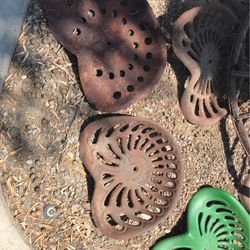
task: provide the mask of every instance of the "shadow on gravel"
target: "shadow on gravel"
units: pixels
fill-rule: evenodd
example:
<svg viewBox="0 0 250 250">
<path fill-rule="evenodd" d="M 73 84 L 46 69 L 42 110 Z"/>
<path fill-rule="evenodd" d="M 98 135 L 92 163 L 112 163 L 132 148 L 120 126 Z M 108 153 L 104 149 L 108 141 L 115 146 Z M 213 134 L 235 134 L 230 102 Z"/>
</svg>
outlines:
<svg viewBox="0 0 250 250">
<path fill-rule="evenodd" d="M 171 46 L 171 37 L 172 29 L 173 25 L 176 20 L 187 8 L 187 4 L 183 3 L 183 1 L 181 0 L 171 0 L 166 11 L 164 15 L 158 17 L 158 22 L 159 20 L 160 25 L 166 33 L 169 39 L 168 39 Z M 168 57 L 167 62 L 168 62 L 175 73 L 177 80 L 178 84 L 177 89 L 179 103 L 182 95 L 184 91 L 184 85 L 189 73 L 185 66 L 181 63 L 175 55 L 173 50 L 171 47 L 168 51 Z"/>
<path fill-rule="evenodd" d="M 222 119 L 220 123 L 220 130 L 222 142 L 223 142 L 224 152 L 226 160 L 228 172 L 229 172 L 233 179 L 234 187 L 238 190 L 240 187 L 242 178 L 247 166 L 247 157 L 245 156 L 243 160 L 243 164 L 239 173 L 240 174 L 238 174 L 235 166 L 233 161 L 233 157 L 236 146 L 239 142 L 239 140 L 237 136 L 233 143 L 231 147 L 230 143 L 230 139 L 229 136 L 227 132 L 225 119 Z"/>
<path fill-rule="evenodd" d="M 76 79 L 81 91 L 84 92 L 82 87 L 79 73 L 78 64 L 77 57 L 69 51 L 68 50 L 64 48 L 64 50 L 68 57 L 72 65 L 72 71 L 74 72 Z"/>
<path fill-rule="evenodd" d="M 187 208 L 183 213 L 181 217 L 174 227 L 172 229 L 170 233 L 162 236 L 163 237 L 158 238 L 154 245 L 149 250 L 153 250 L 153 248 L 155 244 L 159 243 L 160 241 L 165 240 L 171 237 L 179 235 L 187 231 Z"/>
</svg>

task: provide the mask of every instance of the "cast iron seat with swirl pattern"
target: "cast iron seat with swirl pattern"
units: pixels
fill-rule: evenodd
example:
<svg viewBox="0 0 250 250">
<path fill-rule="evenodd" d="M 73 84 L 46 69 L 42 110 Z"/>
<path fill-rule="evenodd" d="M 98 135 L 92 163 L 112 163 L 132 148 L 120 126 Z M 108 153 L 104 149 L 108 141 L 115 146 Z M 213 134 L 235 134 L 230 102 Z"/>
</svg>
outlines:
<svg viewBox="0 0 250 250">
<path fill-rule="evenodd" d="M 183 169 L 181 156 L 178 148 L 170 134 L 154 122 L 144 119 L 126 116 L 104 118 L 90 123 L 83 131 L 80 140 L 80 151 L 81 159 L 95 181 L 95 188 L 92 202 L 92 212 L 93 218 L 97 226 L 104 234 L 117 239 L 127 239 L 141 234 L 149 230 L 152 226 L 156 225 L 172 210 L 176 203 L 181 190 L 183 177 Z"/>
</svg>

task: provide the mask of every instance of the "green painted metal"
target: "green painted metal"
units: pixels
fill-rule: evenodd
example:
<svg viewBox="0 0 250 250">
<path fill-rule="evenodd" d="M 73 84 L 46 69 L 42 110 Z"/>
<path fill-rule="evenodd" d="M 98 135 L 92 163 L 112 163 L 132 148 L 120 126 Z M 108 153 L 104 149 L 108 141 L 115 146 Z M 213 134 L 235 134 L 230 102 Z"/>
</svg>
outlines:
<svg viewBox="0 0 250 250">
<path fill-rule="evenodd" d="M 194 195 L 191 200 L 188 207 L 188 229 L 186 233 L 163 240 L 156 244 L 152 249 L 157 250 L 216 250 L 226 249 L 235 250 L 250 250 L 250 243 L 249 239 L 250 235 L 250 216 L 238 200 L 228 193 L 219 189 L 209 187 L 207 188 L 203 188 Z"/>
</svg>

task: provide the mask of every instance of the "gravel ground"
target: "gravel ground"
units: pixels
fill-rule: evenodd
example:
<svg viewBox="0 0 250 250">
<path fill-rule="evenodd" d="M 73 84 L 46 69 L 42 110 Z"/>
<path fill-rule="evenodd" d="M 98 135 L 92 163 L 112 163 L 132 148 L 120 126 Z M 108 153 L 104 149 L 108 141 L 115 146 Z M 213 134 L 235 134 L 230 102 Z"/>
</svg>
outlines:
<svg viewBox="0 0 250 250">
<path fill-rule="evenodd" d="M 84 101 L 84 97 L 80 89 L 77 77 L 75 60 L 71 55 L 71 60 L 47 29 L 46 24 L 37 0 L 33 0 L 26 19 L 23 32 L 20 38 L 4 89 L 0 96 L 0 179 L 11 210 L 17 222 L 22 226 L 24 233 L 35 249 L 89 249 L 114 249 L 149 249 L 158 238 L 164 235 L 182 232 L 185 228 L 185 224 L 182 218 L 188 202 L 192 195 L 203 185 L 211 185 L 225 190 L 237 196 L 237 190 L 242 176 L 248 164 L 246 156 L 236 136 L 230 117 L 226 117 L 217 125 L 209 129 L 189 124 L 185 119 L 180 110 L 178 98 L 182 89 L 187 73 L 184 67 L 175 57 L 170 48 L 168 63 L 164 74 L 160 82 L 148 97 L 121 112 L 151 119 L 156 121 L 164 127 L 174 136 L 182 151 L 185 162 L 185 177 L 183 191 L 176 208 L 159 226 L 154 228 L 148 233 L 127 241 L 116 241 L 103 236 L 93 225 L 90 214 L 90 204 L 88 193 L 87 177 L 79 157 L 79 137 L 81 125 L 88 117 L 98 113 L 90 109 Z M 179 1 L 149 0 L 164 29 L 167 37 L 176 18 L 187 6 Z M 44 212 L 44 208 L 50 204 L 55 205 L 55 213 L 53 218 L 48 218 Z"/>
</svg>

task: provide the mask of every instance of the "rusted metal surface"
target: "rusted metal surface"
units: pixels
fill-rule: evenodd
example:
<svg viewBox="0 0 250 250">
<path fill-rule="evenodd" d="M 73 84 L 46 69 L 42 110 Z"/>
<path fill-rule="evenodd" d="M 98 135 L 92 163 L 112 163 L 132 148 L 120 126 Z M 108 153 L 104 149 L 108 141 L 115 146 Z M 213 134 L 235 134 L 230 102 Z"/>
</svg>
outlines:
<svg viewBox="0 0 250 250">
<path fill-rule="evenodd" d="M 248 14 L 240 28 L 236 38 L 232 54 L 231 61 L 228 73 L 228 91 L 230 112 L 237 131 L 238 135 L 247 154 L 250 156 L 250 90 L 249 57 L 249 14 Z"/>
<path fill-rule="evenodd" d="M 95 188 L 92 203 L 92 212 L 93 218 L 98 228 L 106 235 L 118 239 L 127 239 L 142 234 L 160 222 L 175 206 L 182 187 L 183 177 L 183 168 L 181 155 L 179 150 L 172 137 L 161 127 L 155 123 L 145 119 L 138 118 L 127 116 L 119 116 L 117 117 L 110 117 L 101 119 L 91 123 L 83 130 L 80 140 L 80 155 L 83 162 L 95 181 Z"/>
<path fill-rule="evenodd" d="M 136 101 L 146 96 L 160 79 L 166 64 L 167 52 L 158 22 L 146 0 L 87 0 L 83 1 L 69 0 L 43 0 L 43 9 L 48 21 L 48 25 L 56 38 L 62 45 L 77 56 L 80 76 L 83 89 L 88 101 L 92 107 L 99 110 L 108 112 L 115 111 L 125 108 Z"/>
<path fill-rule="evenodd" d="M 233 42 L 233 38 L 238 25 L 238 20 L 234 13 L 227 7 L 221 4 L 208 4 L 208 5 L 194 8 L 181 15 L 174 25 L 172 37 L 174 52 L 189 70 L 191 74 L 190 80 L 186 83 L 185 90 L 181 98 L 181 109 L 187 120 L 192 123 L 204 126 L 210 126 L 216 123 L 227 114 L 223 97 L 225 93 L 226 83 L 226 75 L 225 74 Z"/>
</svg>

